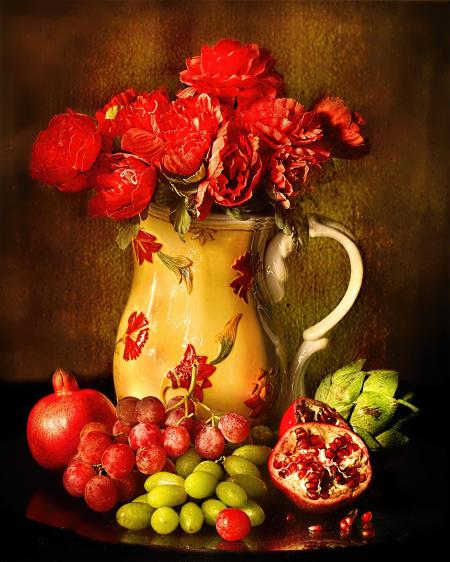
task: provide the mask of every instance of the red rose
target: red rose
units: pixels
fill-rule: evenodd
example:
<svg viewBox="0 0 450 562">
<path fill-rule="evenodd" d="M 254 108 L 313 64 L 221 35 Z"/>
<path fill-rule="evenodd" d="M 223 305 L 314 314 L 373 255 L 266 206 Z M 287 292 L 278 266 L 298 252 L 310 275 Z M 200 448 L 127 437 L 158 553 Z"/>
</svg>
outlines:
<svg viewBox="0 0 450 562">
<path fill-rule="evenodd" d="M 221 101 L 233 105 L 235 98 L 241 107 L 261 97 L 269 97 L 274 98 L 282 93 L 284 86 L 282 76 L 273 70 L 275 62 L 268 50 L 262 49 L 256 44 L 242 44 L 238 41 L 224 39 L 212 46 L 203 46 L 200 55 L 186 60 L 187 69 L 180 73 L 180 81 L 189 86 L 179 94 L 183 97 L 190 96 L 193 92 L 206 93 L 214 97 L 218 97 Z"/>
<path fill-rule="evenodd" d="M 137 128 L 129 130 L 122 138 L 122 149 L 140 156 L 148 162 L 152 162 L 168 174 L 184 176 L 191 176 L 198 171 L 218 132 L 219 124 L 222 119 L 219 102 L 212 100 L 207 94 L 177 100 L 171 103 L 165 112 L 158 112 L 154 117 L 153 131 L 144 131 Z"/>
<path fill-rule="evenodd" d="M 305 145 L 319 140 L 322 136 L 322 131 L 319 119 L 314 112 L 307 112 L 304 107 L 294 99 L 286 98 L 280 98 L 274 99 L 269 98 L 255 101 L 242 115 L 243 120 L 252 133 L 258 136 L 269 146 L 274 149 L 287 145 Z"/>
<path fill-rule="evenodd" d="M 87 176 L 83 173 L 90 169 L 96 160 L 101 148 L 101 136 L 94 121 L 87 115 L 69 110 L 65 113 L 57 115 L 52 118 L 46 130 L 40 132 L 33 146 L 30 168 L 31 176 L 35 179 L 47 184 L 54 185 L 62 192 L 79 192 L 89 187 Z"/>
<path fill-rule="evenodd" d="M 239 206 L 249 200 L 258 184 L 263 170 L 262 162 L 258 151 L 259 139 L 242 127 L 235 123 L 227 123 L 221 128 L 217 137 L 212 146 L 208 167 L 206 179 L 199 185 L 196 204 L 200 214 L 200 218 L 204 218 L 209 211 L 213 202 L 229 207 Z"/>
<path fill-rule="evenodd" d="M 102 154 L 93 172 L 96 194 L 89 202 L 89 216 L 94 217 L 107 217 L 117 220 L 127 219 L 137 215 L 145 209 L 153 196 L 156 187 L 157 179 L 156 168 L 152 165 L 148 165 L 139 158 L 133 155 L 121 153 Z"/>
<path fill-rule="evenodd" d="M 154 117 L 158 112 L 165 111 L 169 104 L 169 99 L 164 89 L 158 89 L 140 94 L 133 88 L 130 88 L 114 96 L 101 110 L 97 111 L 95 116 L 98 122 L 101 132 L 112 137 L 120 137 L 127 131 L 132 128 L 137 128 L 148 131 L 153 131 Z"/>
<path fill-rule="evenodd" d="M 324 97 L 317 102 L 313 107 L 313 111 L 317 113 L 324 131 L 324 136 L 329 142 L 331 149 L 331 155 L 343 158 L 354 158 L 363 155 L 367 148 L 364 137 L 361 134 L 361 127 L 365 124 L 362 117 L 358 112 L 353 112 L 347 107 L 342 99 L 333 97 Z"/>
<path fill-rule="evenodd" d="M 308 173 L 311 167 L 319 167 L 321 163 L 328 159 L 330 154 L 326 147 L 322 143 L 318 142 L 302 147 L 297 147 L 285 146 L 275 151 L 270 158 L 268 164 L 268 175 L 267 192 L 269 197 L 279 202 L 287 210 L 290 206 L 290 200 L 301 193 L 306 191 L 303 187 L 307 179 Z"/>
</svg>

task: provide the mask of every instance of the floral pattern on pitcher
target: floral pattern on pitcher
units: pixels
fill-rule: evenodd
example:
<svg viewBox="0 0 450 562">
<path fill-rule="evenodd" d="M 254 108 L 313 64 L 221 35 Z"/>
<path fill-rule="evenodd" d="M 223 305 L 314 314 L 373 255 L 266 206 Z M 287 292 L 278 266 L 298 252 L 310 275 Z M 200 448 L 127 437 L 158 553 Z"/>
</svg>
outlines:
<svg viewBox="0 0 450 562">
<path fill-rule="evenodd" d="M 126 361 L 138 359 L 148 339 L 148 334 L 149 330 L 148 327 L 149 323 L 144 313 L 135 311 L 129 316 L 127 329 L 125 333 L 116 343 L 116 345 L 124 341 L 123 359 Z"/>
<path fill-rule="evenodd" d="M 248 292 L 253 288 L 255 277 L 255 275 L 261 266 L 260 260 L 255 261 L 252 257 L 252 253 L 248 251 L 235 260 L 231 268 L 237 272 L 237 276 L 231 281 L 230 286 L 233 290 L 234 293 L 248 304 Z"/>
<path fill-rule="evenodd" d="M 251 411 L 248 417 L 253 418 L 257 418 L 266 413 L 272 405 L 275 399 L 275 388 L 274 381 L 275 373 L 272 368 L 267 371 L 263 369 L 260 369 L 260 373 L 254 386 L 251 393 L 251 397 L 243 402 Z"/>
</svg>

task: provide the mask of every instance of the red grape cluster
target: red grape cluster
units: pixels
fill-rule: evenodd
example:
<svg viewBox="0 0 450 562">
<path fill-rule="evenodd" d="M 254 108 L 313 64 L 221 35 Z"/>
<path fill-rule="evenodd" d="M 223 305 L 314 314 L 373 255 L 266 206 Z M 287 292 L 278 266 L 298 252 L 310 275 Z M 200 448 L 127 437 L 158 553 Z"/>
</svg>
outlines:
<svg viewBox="0 0 450 562">
<path fill-rule="evenodd" d="M 157 397 L 149 396 L 142 399 L 129 396 L 120 400 L 116 407 L 117 420 L 110 432 L 106 426 L 99 422 L 88 423 L 81 432 L 77 453 L 69 462 L 63 476 L 63 485 L 69 494 L 76 497 L 84 497 L 87 505 L 94 511 L 103 512 L 113 509 L 118 502 L 127 502 L 136 496 L 143 483 L 143 478 L 161 471 L 175 472 L 174 460 L 187 452 L 192 444 L 200 456 L 208 460 L 216 460 L 224 454 L 226 443 L 243 443 L 249 435 L 251 425 L 246 418 L 236 413 L 227 413 L 219 417 L 214 415 L 206 421 L 195 418 L 195 404 L 190 398 L 179 396 L 172 398 L 165 406 Z"/>
</svg>

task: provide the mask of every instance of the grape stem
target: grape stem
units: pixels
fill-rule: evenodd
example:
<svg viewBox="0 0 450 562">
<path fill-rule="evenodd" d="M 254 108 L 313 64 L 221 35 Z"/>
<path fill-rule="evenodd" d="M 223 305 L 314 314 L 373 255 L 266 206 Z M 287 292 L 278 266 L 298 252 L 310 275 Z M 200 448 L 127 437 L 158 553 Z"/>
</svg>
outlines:
<svg viewBox="0 0 450 562">
<path fill-rule="evenodd" d="M 166 411 L 174 410 L 183 405 L 184 405 L 185 415 L 177 421 L 176 425 L 179 425 L 195 414 L 193 413 L 189 413 L 188 405 L 188 401 L 192 396 L 192 400 L 199 403 L 203 405 L 202 403 L 197 400 L 193 394 L 195 388 L 197 373 L 198 375 L 198 364 L 195 360 L 192 367 L 192 371 L 190 385 L 186 394 L 177 402 Z"/>
</svg>

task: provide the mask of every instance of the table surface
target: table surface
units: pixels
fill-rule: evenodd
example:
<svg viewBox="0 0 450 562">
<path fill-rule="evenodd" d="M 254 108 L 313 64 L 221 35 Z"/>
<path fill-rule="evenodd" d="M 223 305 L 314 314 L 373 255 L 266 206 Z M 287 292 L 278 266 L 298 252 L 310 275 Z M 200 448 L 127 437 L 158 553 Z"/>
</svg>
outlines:
<svg viewBox="0 0 450 562">
<path fill-rule="evenodd" d="M 376 535 L 371 539 L 364 539 L 357 527 L 348 538 L 340 538 L 338 530 L 339 513 L 321 517 L 303 514 L 276 491 L 268 502 L 264 526 L 254 529 L 243 543 L 229 543 L 220 540 L 214 529 L 204 528 L 198 535 L 190 536 L 180 530 L 168 537 L 158 536 L 150 530 L 128 531 L 119 527 L 114 520 L 114 513 L 98 514 L 89 510 L 81 499 L 69 497 L 61 486 L 61 475 L 43 470 L 32 459 L 27 448 L 25 432 L 27 414 L 34 403 L 48 392 L 48 385 L 18 385 L 1 383 L 2 400 L 8 403 L 1 415 L 3 428 L 13 425 L 13 430 L 2 435 L 0 472 L 2 485 L 1 502 L 5 521 L 2 525 L 3 547 L 0 560 L 7 562 L 26 560 L 127 560 L 165 560 L 176 561 L 228 559 L 348 560 L 374 560 L 386 555 L 390 557 L 437 553 L 443 544 L 448 521 L 447 446 L 440 433 L 441 423 L 430 415 L 435 408 L 425 409 L 410 430 L 411 444 L 401 450 L 372 456 L 374 472 L 372 486 L 358 504 L 359 510 L 372 510 Z M 311 536 L 306 527 L 321 522 L 326 530 L 319 535 Z M 285 516 L 288 511 L 295 514 L 295 522 L 287 522 Z"/>
</svg>

